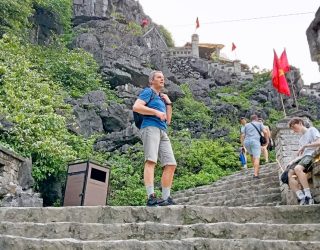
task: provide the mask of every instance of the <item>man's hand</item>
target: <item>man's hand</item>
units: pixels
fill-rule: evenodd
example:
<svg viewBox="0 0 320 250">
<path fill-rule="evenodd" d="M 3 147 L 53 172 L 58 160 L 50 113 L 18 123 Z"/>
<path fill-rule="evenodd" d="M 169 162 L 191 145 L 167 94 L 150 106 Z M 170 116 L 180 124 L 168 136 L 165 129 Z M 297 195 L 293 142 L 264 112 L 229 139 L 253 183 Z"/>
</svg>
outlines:
<svg viewBox="0 0 320 250">
<path fill-rule="evenodd" d="M 305 149 L 305 146 L 302 146 L 299 150 L 297 154 L 298 156 L 302 155 Z"/>
<path fill-rule="evenodd" d="M 161 93 L 160 95 L 162 99 L 163 99 L 166 104 L 171 104 L 172 103 L 168 96 L 168 95 Z"/>
<path fill-rule="evenodd" d="M 156 111 L 155 115 L 162 121 L 168 120 L 167 119 L 166 113 L 160 112 L 161 111 Z"/>
</svg>

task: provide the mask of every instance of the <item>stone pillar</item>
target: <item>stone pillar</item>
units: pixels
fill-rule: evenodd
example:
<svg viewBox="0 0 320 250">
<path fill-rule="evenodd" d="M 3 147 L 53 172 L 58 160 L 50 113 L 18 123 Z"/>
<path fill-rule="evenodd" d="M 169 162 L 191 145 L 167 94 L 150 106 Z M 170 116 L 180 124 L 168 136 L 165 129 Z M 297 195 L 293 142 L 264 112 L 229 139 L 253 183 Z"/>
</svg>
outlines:
<svg viewBox="0 0 320 250">
<path fill-rule="evenodd" d="M 292 130 L 288 127 L 288 123 L 292 117 L 287 117 L 277 123 L 276 127 L 276 131 L 274 135 L 275 141 L 275 147 L 277 160 L 278 160 L 283 169 L 285 169 L 289 162 L 297 157 L 297 153 L 299 149 L 299 140 L 300 136 L 299 134 L 295 134 L 291 132 Z M 281 194 L 282 200 L 282 204 L 294 205 L 297 204 L 296 194 L 289 189 L 287 184 L 283 184 L 280 179 L 280 184 Z M 300 117 L 307 122 L 311 125 L 310 120 L 305 117 Z M 279 180 L 282 173 L 282 171 L 279 167 Z"/>
<path fill-rule="evenodd" d="M 240 60 L 234 60 L 233 63 L 234 67 L 234 71 L 236 75 L 241 75 L 241 65 Z"/>
<path fill-rule="evenodd" d="M 198 58 L 199 58 L 199 36 L 197 34 L 193 34 L 192 37 L 192 42 L 191 40 L 192 46 L 192 56 Z"/>
</svg>

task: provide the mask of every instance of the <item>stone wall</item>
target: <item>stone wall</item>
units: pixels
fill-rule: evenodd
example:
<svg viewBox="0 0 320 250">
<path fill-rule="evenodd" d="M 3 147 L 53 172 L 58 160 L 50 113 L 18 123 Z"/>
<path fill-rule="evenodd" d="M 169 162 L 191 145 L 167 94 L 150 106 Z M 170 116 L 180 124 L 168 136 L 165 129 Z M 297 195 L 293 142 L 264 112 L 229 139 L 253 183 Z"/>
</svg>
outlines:
<svg viewBox="0 0 320 250">
<path fill-rule="evenodd" d="M 274 135 L 276 147 L 275 146 L 276 156 L 279 164 L 279 179 L 282 199 L 282 203 L 285 204 L 292 205 L 297 204 L 297 201 L 295 193 L 288 189 L 288 185 L 281 182 L 280 178 L 282 171 L 281 166 L 284 170 L 288 163 L 292 160 L 297 157 L 297 153 L 299 149 L 299 141 L 300 135 L 292 133 L 290 128 L 288 127 L 288 123 L 292 117 L 288 117 L 278 122 Z M 309 182 L 312 193 L 315 199 L 316 203 L 320 203 L 320 151 L 319 154 L 319 162 L 315 164 L 315 166 L 312 173 L 309 173 L 310 177 Z M 309 119 L 305 117 L 300 117 L 303 119 L 311 125 L 311 123 Z"/>
<path fill-rule="evenodd" d="M 311 86 L 305 86 L 301 89 L 300 94 L 303 96 L 313 96 L 318 99 L 320 99 L 320 81 L 319 83 L 314 83 L 309 85 Z"/>
<path fill-rule="evenodd" d="M 33 179 L 31 175 L 31 171 L 32 165 L 31 160 L 23 158 L 15 153 L 0 146 L 0 206 L 18 206 L 27 207 L 42 206 L 42 200 L 38 194 L 33 193 L 31 188 L 34 183 Z"/>
<path fill-rule="evenodd" d="M 237 82 L 240 82 L 248 80 L 249 81 L 253 80 L 253 76 L 252 72 L 246 71 L 241 71 L 241 65 L 239 61 L 232 62 L 228 63 L 216 62 L 209 61 L 205 59 L 192 57 L 190 54 L 192 50 L 188 49 L 183 49 L 179 50 L 174 49 L 167 51 L 165 59 L 169 69 L 172 73 L 179 76 L 180 75 L 185 78 L 190 77 L 197 79 L 200 79 L 201 75 L 205 75 L 205 78 L 214 78 L 217 72 L 221 71 L 230 76 L 231 78 L 231 75 L 236 78 Z"/>
</svg>

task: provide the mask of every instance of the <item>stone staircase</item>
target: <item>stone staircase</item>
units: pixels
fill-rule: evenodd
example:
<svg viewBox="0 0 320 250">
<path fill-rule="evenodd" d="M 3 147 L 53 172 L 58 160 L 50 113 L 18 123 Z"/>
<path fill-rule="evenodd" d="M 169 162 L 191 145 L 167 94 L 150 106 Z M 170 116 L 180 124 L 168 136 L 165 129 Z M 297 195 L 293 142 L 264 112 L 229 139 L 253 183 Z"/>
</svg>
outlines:
<svg viewBox="0 0 320 250">
<path fill-rule="evenodd" d="M 244 173 L 239 172 L 224 178 L 211 185 L 196 188 L 175 193 L 175 200 L 183 205 L 164 207 L 112 207 L 108 206 L 86 207 L 8 208 L 0 208 L 0 250 L 40 249 L 86 250 L 95 249 L 175 249 L 246 249 L 320 249 L 320 205 L 306 206 L 289 206 L 281 205 L 277 167 L 273 164 L 261 168 L 261 179 L 252 181 L 252 172 Z"/>
<path fill-rule="evenodd" d="M 217 181 L 210 185 L 199 187 L 178 192 L 175 193 L 173 197 L 177 204 L 189 205 L 212 206 L 256 206 L 277 205 L 281 205 L 281 194 L 280 190 L 277 164 L 269 164 L 261 167 L 260 174 L 260 179 L 253 179 L 253 169 L 249 169 L 246 171 L 240 171 L 230 176 L 225 177 Z"/>
</svg>

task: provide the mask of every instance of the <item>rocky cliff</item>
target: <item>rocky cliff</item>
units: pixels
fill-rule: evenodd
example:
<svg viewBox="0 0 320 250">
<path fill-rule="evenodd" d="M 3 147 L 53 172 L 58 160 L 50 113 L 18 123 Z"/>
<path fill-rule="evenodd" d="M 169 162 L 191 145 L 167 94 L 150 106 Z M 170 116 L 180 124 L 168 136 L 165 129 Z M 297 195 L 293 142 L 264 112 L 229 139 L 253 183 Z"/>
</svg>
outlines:
<svg viewBox="0 0 320 250">
<path fill-rule="evenodd" d="M 259 111 L 263 117 L 268 117 L 269 111 L 257 108 L 260 104 L 281 109 L 281 103 L 278 95 L 273 89 L 270 81 L 265 82 L 250 98 L 250 108 L 245 111 L 236 106 L 221 102 L 217 103 L 213 99 L 219 99 L 219 95 L 212 97 L 212 91 L 218 93 L 219 89 L 227 86 L 241 91 L 241 84 L 243 84 L 236 75 L 216 69 L 209 69 L 206 60 L 200 58 L 169 56 L 168 49 L 165 40 L 158 27 L 144 12 L 138 1 L 128 0 L 74 0 L 74 30 L 77 35 L 72 46 L 82 48 L 93 54 L 95 59 L 99 62 L 104 80 L 109 83 L 123 101 L 123 104 L 114 104 L 105 105 L 108 101 L 102 92 L 91 93 L 78 100 L 68 100 L 73 106 L 77 125 L 69 127 L 75 132 L 88 136 L 96 132 L 103 132 L 107 135 L 97 140 L 96 149 L 104 151 L 110 151 L 120 148 L 126 144 L 132 144 L 138 141 L 137 131 L 133 125 L 131 109 L 133 103 L 141 89 L 148 85 L 148 74 L 154 69 L 163 71 L 166 77 L 166 88 L 170 97 L 174 101 L 184 96 L 180 86 L 187 83 L 195 99 L 205 104 L 218 117 L 228 112 L 238 116 Z M 298 94 L 303 84 L 299 71 L 295 69 L 287 76 L 292 90 Z M 293 98 L 285 98 L 284 102 L 287 108 L 295 107 Z M 145 28 L 139 25 L 145 17 L 150 21 Z M 212 137 L 221 136 L 220 132 Z M 189 129 L 193 130 L 192 125 Z"/>
<path fill-rule="evenodd" d="M 318 63 L 319 67 L 320 65 L 320 41 L 319 36 L 320 38 L 320 8 L 319 8 L 316 13 L 314 19 L 308 28 L 306 32 L 307 37 L 309 45 L 311 57 L 312 60 Z"/>
</svg>

